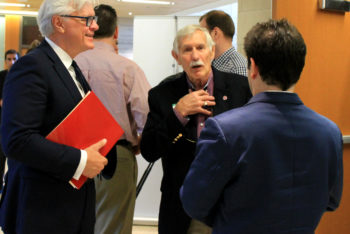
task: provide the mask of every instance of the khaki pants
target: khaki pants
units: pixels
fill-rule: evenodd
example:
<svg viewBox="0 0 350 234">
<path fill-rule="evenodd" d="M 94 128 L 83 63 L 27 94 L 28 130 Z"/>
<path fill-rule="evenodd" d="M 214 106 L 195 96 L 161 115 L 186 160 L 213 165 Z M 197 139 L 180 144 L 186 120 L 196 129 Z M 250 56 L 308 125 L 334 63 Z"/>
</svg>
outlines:
<svg viewBox="0 0 350 234">
<path fill-rule="evenodd" d="M 210 234 L 212 233 L 212 229 L 210 227 L 203 223 L 197 220 L 193 219 L 192 218 L 190 225 L 189 230 L 188 228 L 187 234 Z"/>
<path fill-rule="evenodd" d="M 127 146 L 117 145 L 117 166 L 116 171 L 110 180 L 95 178 L 96 194 L 96 215 L 95 234 L 132 234 L 132 228 L 136 195 L 137 171 L 137 162 L 135 156 L 132 152 L 131 146 Z"/>
</svg>

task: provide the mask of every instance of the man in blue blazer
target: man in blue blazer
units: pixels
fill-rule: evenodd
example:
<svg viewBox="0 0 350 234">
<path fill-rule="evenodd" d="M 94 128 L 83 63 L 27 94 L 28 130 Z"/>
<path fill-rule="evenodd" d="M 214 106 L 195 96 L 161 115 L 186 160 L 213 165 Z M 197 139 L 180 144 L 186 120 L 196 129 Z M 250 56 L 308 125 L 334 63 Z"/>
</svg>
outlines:
<svg viewBox="0 0 350 234">
<path fill-rule="evenodd" d="M 95 190 L 93 180 L 88 181 L 79 191 L 68 183 L 73 178 L 77 179 L 82 175 L 92 178 L 98 174 L 108 162 L 98 151 L 105 143 L 104 139 L 85 149 L 79 149 L 51 142 L 45 139 L 49 132 L 55 128 L 78 103 L 89 89 L 88 85 L 77 66 L 71 61 L 77 54 L 85 50 L 93 48 L 93 34 L 98 28 L 93 7 L 89 0 L 55 0 L 45 0 L 40 8 L 38 18 L 39 29 L 45 38 L 41 45 L 35 50 L 18 60 L 9 73 L 5 83 L 2 116 L 2 142 L 5 154 L 8 158 L 8 171 L 5 181 L 5 185 L 1 200 L 0 215 L 0 225 L 5 233 L 35 234 L 40 233 L 72 233 L 92 234 L 95 220 Z"/>
<path fill-rule="evenodd" d="M 201 234 L 211 233 L 211 229 L 199 221 L 191 219 L 185 212 L 182 207 L 179 195 L 180 188 L 194 158 L 195 145 L 199 134 L 204 125 L 205 119 L 212 115 L 216 115 L 230 109 L 242 106 L 250 99 L 251 95 L 246 77 L 234 74 L 221 72 L 211 67 L 211 63 L 215 52 L 215 46 L 207 30 L 197 25 L 190 25 L 178 31 L 175 39 L 172 54 L 179 64 L 183 67 L 184 71 L 167 78 L 149 92 L 149 103 L 150 111 L 141 137 L 141 154 L 148 162 L 153 162 L 161 158 L 163 169 L 163 177 L 161 187 L 162 194 L 159 215 L 159 234 L 179 234 L 196 233 L 197 228 Z"/>
<path fill-rule="evenodd" d="M 248 60 L 248 79 L 253 97 L 246 105 L 208 119 L 197 144 L 196 155 L 182 187 L 180 194 L 184 209 L 192 217 L 203 221 L 213 227 L 213 234 L 279 234 L 283 233 L 304 234 L 314 233 L 323 213 L 328 210 L 335 210 L 339 205 L 342 189 L 342 135 L 336 124 L 303 105 L 298 95 L 292 92 L 305 64 L 306 47 L 303 38 L 295 27 L 284 19 L 279 21 L 270 21 L 255 25 L 247 34 L 244 45 Z"/>
</svg>

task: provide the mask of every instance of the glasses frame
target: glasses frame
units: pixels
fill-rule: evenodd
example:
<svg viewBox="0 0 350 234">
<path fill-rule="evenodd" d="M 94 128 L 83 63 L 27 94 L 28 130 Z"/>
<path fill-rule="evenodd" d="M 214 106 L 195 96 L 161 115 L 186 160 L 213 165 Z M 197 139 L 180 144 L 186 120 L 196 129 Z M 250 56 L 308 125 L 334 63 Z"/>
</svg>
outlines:
<svg viewBox="0 0 350 234">
<path fill-rule="evenodd" d="M 86 21 L 86 26 L 89 27 L 90 27 L 93 21 L 95 21 L 97 24 L 98 16 L 82 16 L 66 15 L 60 15 L 61 17 L 76 18 L 81 19 L 85 19 Z"/>
</svg>

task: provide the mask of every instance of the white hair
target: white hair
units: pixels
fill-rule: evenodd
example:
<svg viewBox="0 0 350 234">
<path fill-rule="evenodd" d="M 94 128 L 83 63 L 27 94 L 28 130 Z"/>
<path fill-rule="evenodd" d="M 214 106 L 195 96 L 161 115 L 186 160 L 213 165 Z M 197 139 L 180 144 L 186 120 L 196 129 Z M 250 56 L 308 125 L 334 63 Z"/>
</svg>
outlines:
<svg viewBox="0 0 350 234">
<path fill-rule="evenodd" d="M 47 37 L 51 35 L 53 32 L 52 20 L 52 16 L 56 15 L 60 15 L 69 14 L 75 11 L 79 11 L 86 3 L 90 3 L 93 6 L 97 4 L 96 0 L 44 0 L 40 7 L 37 18 L 37 22 L 39 27 L 39 29 L 42 35 Z"/>
<path fill-rule="evenodd" d="M 215 44 L 215 43 L 206 28 L 199 26 L 201 25 L 191 24 L 193 25 L 188 25 L 178 31 L 174 40 L 173 45 L 173 50 L 177 55 L 179 52 L 179 48 L 181 45 L 181 40 L 185 37 L 191 35 L 197 31 L 201 31 L 205 34 L 207 45 L 210 49 L 210 51 Z"/>
</svg>

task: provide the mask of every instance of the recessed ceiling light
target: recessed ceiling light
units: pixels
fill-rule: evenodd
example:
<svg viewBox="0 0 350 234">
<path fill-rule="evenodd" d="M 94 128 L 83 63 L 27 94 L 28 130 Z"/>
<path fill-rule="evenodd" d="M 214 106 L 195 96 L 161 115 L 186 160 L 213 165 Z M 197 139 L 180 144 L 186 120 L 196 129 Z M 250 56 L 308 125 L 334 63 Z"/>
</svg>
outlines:
<svg viewBox="0 0 350 234">
<path fill-rule="evenodd" d="M 130 12 L 127 14 L 131 16 L 132 14 L 132 12 Z"/>
<path fill-rule="evenodd" d="M 15 3 L 0 3 L 0 6 L 6 6 L 21 7 L 25 7 L 26 5 L 25 4 Z"/>
<path fill-rule="evenodd" d="M 170 2 L 165 1 L 161 1 L 145 0 L 120 0 L 123 2 L 137 3 L 152 4 L 170 5 L 172 3 Z"/>
<path fill-rule="evenodd" d="M 23 11 L 7 10 L 0 10 L 0 14 L 16 15 L 28 15 L 37 16 L 38 14 L 38 12 L 32 11 Z"/>
</svg>

